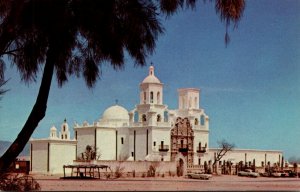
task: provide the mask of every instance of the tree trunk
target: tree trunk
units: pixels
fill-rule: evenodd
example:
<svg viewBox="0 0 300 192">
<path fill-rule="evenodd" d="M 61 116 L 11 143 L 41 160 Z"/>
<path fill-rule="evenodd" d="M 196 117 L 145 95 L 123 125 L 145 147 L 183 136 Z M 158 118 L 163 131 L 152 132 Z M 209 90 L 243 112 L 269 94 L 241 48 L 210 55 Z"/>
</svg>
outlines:
<svg viewBox="0 0 300 192">
<path fill-rule="evenodd" d="M 8 149 L 3 155 L 0 159 L 0 173 L 6 171 L 14 161 L 24 148 L 26 144 L 29 140 L 32 134 L 38 125 L 38 124 L 44 117 L 46 113 L 47 103 L 54 69 L 53 53 L 49 47 L 47 54 L 47 58 L 43 74 L 41 83 L 36 102 L 25 124 L 15 140 Z"/>
</svg>

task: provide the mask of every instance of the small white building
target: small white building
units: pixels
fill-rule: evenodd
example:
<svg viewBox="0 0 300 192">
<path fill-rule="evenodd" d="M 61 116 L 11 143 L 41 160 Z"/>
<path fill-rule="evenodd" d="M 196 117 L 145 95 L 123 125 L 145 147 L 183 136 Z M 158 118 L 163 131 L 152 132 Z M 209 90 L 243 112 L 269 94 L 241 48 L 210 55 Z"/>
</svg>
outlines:
<svg viewBox="0 0 300 192">
<path fill-rule="evenodd" d="M 90 124 L 86 121 L 81 124 L 74 124 L 75 140 L 70 140 L 69 132 L 63 129 L 66 122 L 63 124 L 59 139 L 56 136 L 56 130 L 51 128 L 49 139 L 31 140 L 31 146 L 32 171 L 41 171 L 62 170 L 55 167 L 65 164 L 69 164 L 78 157 L 85 151 L 87 144 L 96 148 L 101 160 L 132 161 L 176 161 L 180 164 L 184 163 L 186 167 L 196 165 L 202 165 L 206 162 L 213 161 L 217 149 L 209 149 L 209 117 L 200 106 L 200 90 L 196 88 L 186 88 L 178 89 L 178 109 L 171 109 L 164 103 L 163 94 L 163 84 L 155 75 L 154 67 L 150 65 L 148 74 L 139 85 L 140 95 L 139 93 L 140 102 L 130 111 L 119 105 L 112 106 L 105 110 L 99 120 Z M 280 163 L 282 155 L 282 151 L 244 150 L 236 149 L 228 154 L 221 160 L 234 160 L 236 162 L 244 161 L 242 162 L 255 161 L 258 163 L 264 162 L 265 166 L 267 162 L 274 163 Z M 61 158 L 64 153 L 69 155 L 64 159 Z M 44 153 L 43 158 L 38 154 Z M 43 146 L 43 150 L 38 148 Z"/>
<path fill-rule="evenodd" d="M 61 126 L 61 130 L 57 136 L 57 130 L 54 126 L 50 128 L 50 134 L 48 138 L 40 139 L 30 139 L 30 153 L 31 171 L 37 173 L 49 173 L 54 174 L 59 173 L 63 173 L 63 165 L 69 164 L 73 164 L 73 160 L 76 159 L 76 152 L 77 140 L 70 140 L 70 133 L 68 124 L 67 125 L 66 119 Z"/>
</svg>

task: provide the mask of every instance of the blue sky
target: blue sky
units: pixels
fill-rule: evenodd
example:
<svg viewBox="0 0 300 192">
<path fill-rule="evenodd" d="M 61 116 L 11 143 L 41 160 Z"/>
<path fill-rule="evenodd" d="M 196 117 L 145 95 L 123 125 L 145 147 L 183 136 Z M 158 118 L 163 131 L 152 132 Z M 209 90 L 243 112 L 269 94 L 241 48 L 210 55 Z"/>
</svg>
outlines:
<svg viewBox="0 0 300 192">
<path fill-rule="evenodd" d="M 177 88 L 192 87 L 201 88 L 200 105 L 210 117 L 210 146 L 217 146 L 217 141 L 224 139 L 234 143 L 239 148 L 283 150 L 286 157 L 296 156 L 300 157 L 300 64 L 300 0 L 252 0 L 246 2 L 246 8 L 243 17 L 236 30 L 230 29 L 231 43 L 225 47 L 224 40 L 225 27 L 215 13 L 213 2 L 199 3 L 195 11 L 181 11 L 168 19 L 162 18 L 165 29 L 165 34 L 159 37 L 155 53 L 147 58 L 147 63 L 153 62 L 156 70 L 156 75 L 164 84 L 164 102 L 171 109 L 177 108 Z M 114 104 L 117 98 L 120 104 L 130 111 L 139 101 L 139 84 L 148 73 L 148 67 L 134 67 L 134 63 L 128 56 L 124 70 L 115 71 L 106 64 L 102 64 L 102 75 L 94 89 L 88 89 L 83 80 L 72 77 L 62 88 L 58 88 L 57 83 L 53 81 L 49 98 L 46 117 L 42 120 L 33 135 L 34 138 L 48 137 L 50 127 L 54 125 L 59 128 L 65 117 L 71 126 L 76 121 L 81 124 L 85 119 L 91 123 L 99 119 L 106 108 Z M 0 102 L 0 140 L 14 140 L 27 118 L 35 101 L 40 81 L 27 85 L 20 81 L 20 77 L 15 67 L 7 66 L 6 77 L 10 79 L 6 87 L 10 89 L 4 96 Z"/>
</svg>

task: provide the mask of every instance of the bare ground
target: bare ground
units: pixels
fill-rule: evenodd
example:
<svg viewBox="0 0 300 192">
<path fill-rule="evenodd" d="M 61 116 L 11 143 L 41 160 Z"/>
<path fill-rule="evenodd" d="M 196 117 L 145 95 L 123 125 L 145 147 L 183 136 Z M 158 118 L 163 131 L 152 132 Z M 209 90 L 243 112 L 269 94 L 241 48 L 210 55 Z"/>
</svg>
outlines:
<svg viewBox="0 0 300 192">
<path fill-rule="evenodd" d="M 182 177 L 167 177 L 163 178 L 159 177 L 151 178 L 134 178 L 104 179 L 85 180 L 79 179 L 59 179 L 59 176 L 48 176 L 34 175 L 43 190 L 50 191 L 179 191 L 215 191 L 213 190 L 222 191 L 234 191 L 238 190 L 247 191 L 300 191 L 300 178 L 268 178 L 264 177 L 254 178 L 231 176 L 215 176 L 209 180 L 203 180 L 189 179 Z"/>
</svg>

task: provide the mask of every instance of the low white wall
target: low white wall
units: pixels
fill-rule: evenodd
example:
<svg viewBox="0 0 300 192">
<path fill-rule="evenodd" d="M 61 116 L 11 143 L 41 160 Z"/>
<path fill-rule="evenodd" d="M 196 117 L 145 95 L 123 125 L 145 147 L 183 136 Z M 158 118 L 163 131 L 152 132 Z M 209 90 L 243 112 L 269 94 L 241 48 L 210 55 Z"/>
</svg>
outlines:
<svg viewBox="0 0 300 192">
<path fill-rule="evenodd" d="M 99 160 L 97 161 L 88 162 L 78 161 L 74 161 L 74 165 L 81 164 L 92 164 L 105 165 L 109 166 L 112 171 L 115 171 L 118 166 L 120 167 L 124 167 L 124 168 L 123 172 L 133 172 L 133 171 L 137 173 L 147 173 L 148 170 L 151 165 L 156 167 L 156 173 L 165 174 L 170 172 L 174 174 L 176 174 L 176 162 L 156 161 L 111 161 Z"/>
</svg>

